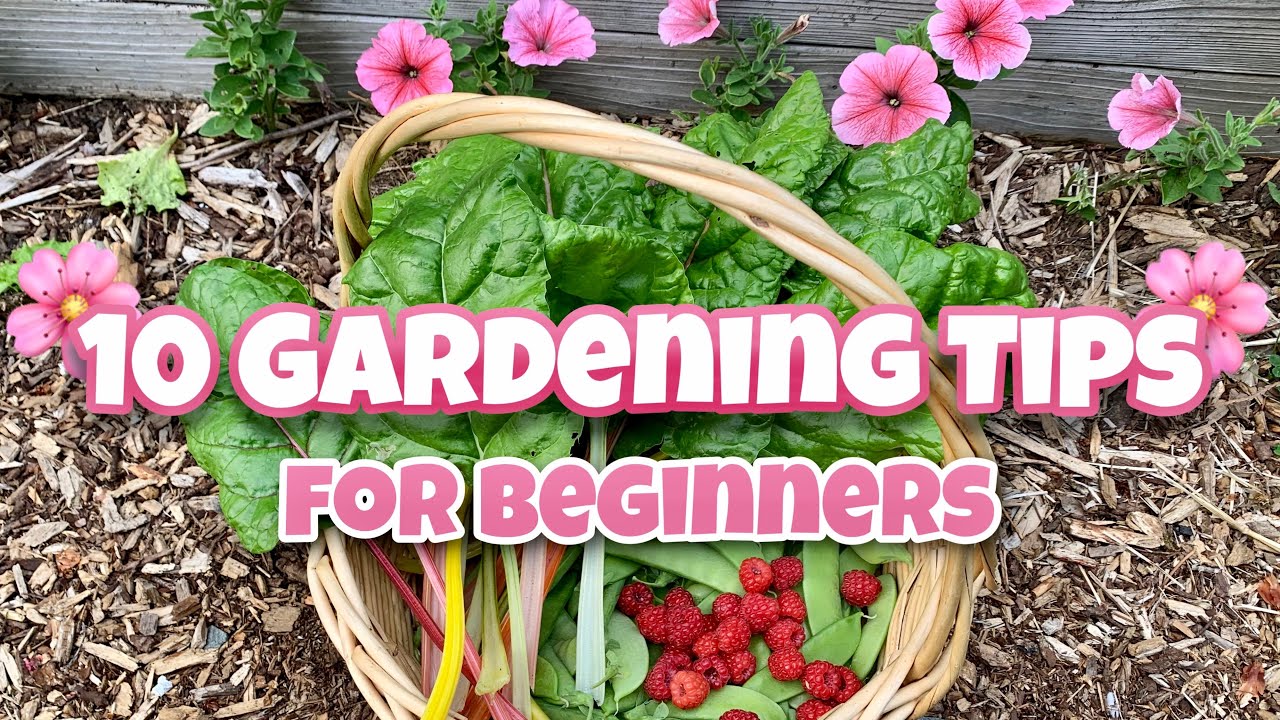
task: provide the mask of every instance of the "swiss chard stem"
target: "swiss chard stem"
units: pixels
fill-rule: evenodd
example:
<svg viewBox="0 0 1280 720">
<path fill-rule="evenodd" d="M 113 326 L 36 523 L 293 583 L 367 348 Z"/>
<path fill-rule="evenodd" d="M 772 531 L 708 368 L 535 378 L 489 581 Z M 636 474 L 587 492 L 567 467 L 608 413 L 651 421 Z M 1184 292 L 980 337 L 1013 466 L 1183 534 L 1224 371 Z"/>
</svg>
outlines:
<svg viewBox="0 0 1280 720">
<path fill-rule="evenodd" d="M 519 566 L 514 546 L 502 545 L 501 552 L 506 580 L 511 646 L 511 693 L 513 704 L 522 715 L 529 717 L 531 713 L 531 682 L 528 649 L 529 637 L 526 633 L 521 591 L 522 587 Z"/>
<path fill-rule="evenodd" d="M 604 703 L 605 656 L 603 591 L 605 546 L 603 536 L 597 534 L 584 545 L 583 566 L 579 589 L 579 596 L 576 657 L 575 687 L 578 691 L 591 695 L 598 706 Z M 608 436 L 606 418 L 591 418 L 588 459 L 598 471 L 603 470 L 607 462 Z"/>
</svg>

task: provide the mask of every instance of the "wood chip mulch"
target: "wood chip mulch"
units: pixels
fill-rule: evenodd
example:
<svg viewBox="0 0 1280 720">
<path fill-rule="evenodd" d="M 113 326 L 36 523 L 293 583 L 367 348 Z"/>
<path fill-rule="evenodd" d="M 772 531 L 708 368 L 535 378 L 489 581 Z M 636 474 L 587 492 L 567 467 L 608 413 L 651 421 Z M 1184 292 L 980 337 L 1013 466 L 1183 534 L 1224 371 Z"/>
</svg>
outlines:
<svg viewBox="0 0 1280 720">
<path fill-rule="evenodd" d="M 1280 357 L 1280 323 L 1274 323 L 1251 342 L 1243 371 L 1214 385 L 1209 403 L 1180 419 L 1160 419 L 1133 412 L 1114 391 L 1096 418 L 1068 419 L 1000 413 L 987 423 L 1001 465 L 1008 522 L 997 547 L 1003 584 L 979 604 L 968 660 L 940 715 L 949 719 L 1149 718 L 1153 720 L 1276 716 L 1280 711 L 1280 582 Z M 307 594 L 304 549 L 293 545 L 259 557 L 243 551 L 217 511 L 216 486 L 188 455 L 178 421 L 147 414 L 102 418 L 83 411 L 84 387 L 61 372 L 56 353 L 27 360 L 6 347 L 0 369 L 0 719 L 371 718 L 319 624 Z M 259 145 L 203 139 L 194 133 L 207 109 L 180 102 L 7 99 L 0 101 L 0 254 L 28 241 L 95 241 L 111 247 L 148 308 L 172 302 L 182 277 L 197 263 L 226 255 L 271 263 L 302 280 L 322 307 L 336 307 L 340 276 L 327 224 L 330 185 L 370 115 L 334 107 L 309 107 L 289 131 Z M 1154 301 L 1145 288 L 1142 270 L 1168 246 L 1192 249 L 1213 238 L 1243 251 L 1250 264 L 1249 279 L 1273 291 L 1280 282 L 1280 211 L 1264 187 L 1280 173 L 1280 161 L 1253 159 L 1223 204 L 1162 206 L 1149 189 L 1122 188 L 1097 194 L 1097 221 L 1089 224 L 1053 201 L 1082 187 L 1086 196 L 1127 166 L 1123 155 L 1107 148 L 981 135 L 973 175 L 985 212 L 945 238 L 1002 247 L 1023 259 L 1042 305 L 1107 305 L 1133 312 Z M 176 129 L 190 191 L 178 210 L 136 218 L 99 204 L 94 160 L 165 138 Z M 389 187 L 407 178 L 412 157 L 404 157 L 379 179 Z M 0 295 L 0 314 L 24 302 L 20 292 Z"/>
</svg>

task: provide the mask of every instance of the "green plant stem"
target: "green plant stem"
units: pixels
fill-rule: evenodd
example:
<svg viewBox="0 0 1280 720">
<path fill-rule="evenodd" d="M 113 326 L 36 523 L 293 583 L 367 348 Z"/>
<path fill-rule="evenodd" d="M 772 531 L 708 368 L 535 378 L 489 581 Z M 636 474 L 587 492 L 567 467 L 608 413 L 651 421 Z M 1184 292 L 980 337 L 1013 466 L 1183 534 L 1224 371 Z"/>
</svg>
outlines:
<svg viewBox="0 0 1280 720">
<path fill-rule="evenodd" d="M 579 594 L 575 687 L 578 691 L 591 695 L 598 706 L 604 703 L 605 664 L 603 586 L 605 543 L 602 535 L 597 534 L 585 543 Z M 608 432 L 606 418 L 590 418 L 588 459 L 598 471 L 602 471 L 607 463 Z"/>
</svg>

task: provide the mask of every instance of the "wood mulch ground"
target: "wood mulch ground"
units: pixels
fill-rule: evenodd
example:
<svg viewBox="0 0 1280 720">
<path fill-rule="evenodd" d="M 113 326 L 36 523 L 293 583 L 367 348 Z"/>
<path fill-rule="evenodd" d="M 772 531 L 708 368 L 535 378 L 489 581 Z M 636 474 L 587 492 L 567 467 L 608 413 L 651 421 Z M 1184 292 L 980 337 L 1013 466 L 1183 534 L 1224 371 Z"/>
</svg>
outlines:
<svg viewBox="0 0 1280 720">
<path fill-rule="evenodd" d="M 1113 392 L 1097 417 L 1077 420 L 998 414 L 988 424 L 1002 467 L 1008 526 L 998 546 L 1004 584 L 979 605 L 968 663 L 939 715 L 946 718 L 1275 718 L 1280 711 L 1280 616 L 1258 590 L 1280 559 L 1280 350 L 1275 323 L 1253 341 L 1240 375 L 1217 382 L 1205 407 L 1181 418 L 1161 419 L 1135 413 Z M 256 557 L 242 550 L 217 512 L 216 486 L 190 459 L 179 422 L 155 416 L 97 417 L 83 411 L 84 388 L 61 372 L 56 355 L 22 359 L 6 346 L 0 371 L 0 718 L 51 720 L 55 718 L 360 718 L 369 716 L 309 604 L 301 547 Z M 93 240 L 113 248 L 147 307 L 170 303 L 187 270 L 214 257 L 231 256 L 268 262 L 300 278 L 323 307 L 337 305 L 337 254 L 327 229 L 328 189 L 367 118 L 333 107 L 308 109 L 305 129 L 252 147 L 197 137 L 200 110 L 189 103 L 0 99 L 0 252 L 39 240 Z M 1272 288 L 1280 283 L 1280 211 L 1262 186 L 1280 172 L 1280 162 L 1253 160 L 1224 204 L 1163 208 L 1149 191 L 1124 188 L 1098 196 L 1098 221 L 1088 224 L 1052 201 L 1121 169 L 1124 156 L 1105 149 L 982 135 L 973 174 L 986 211 L 950 237 L 1005 248 L 1024 259 L 1039 299 L 1046 305 L 1100 304 L 1133 312 L 1151 302 L 1141 272 L 1165 247 L 1190 248 L 1215 238 L 1246 253 L 1251 280 Z M 167 137 L 176 128 L 190 192 L 179 211 L 135 217 L 99 205 L 93 160 Z M 19 292 L 0 296 L 0 314 L 24 302 Z M 409 157 L 387 175 L 387 186 L 406 178 Z"/>
</svg>

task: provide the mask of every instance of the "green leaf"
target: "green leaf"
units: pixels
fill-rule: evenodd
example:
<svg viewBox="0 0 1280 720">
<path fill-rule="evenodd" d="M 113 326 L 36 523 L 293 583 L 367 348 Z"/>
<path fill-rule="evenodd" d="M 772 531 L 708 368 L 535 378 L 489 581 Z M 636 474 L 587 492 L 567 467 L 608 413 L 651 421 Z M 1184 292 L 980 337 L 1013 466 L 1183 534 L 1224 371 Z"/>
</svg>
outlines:
<svg viewBox="0 0 1280 720">
<path fill-rule="evenodd" d="M 946 92 L 951 102 L 953 112 L 946 123 L 951 126 L 962 123 L 966 125 L 972 125 L 972 116 L 969 106 L 957 92 L 951 88 L 947 88 Z"/>
<path fill-rule="evenodd" d="M 513 166 L 501 166 L 446 208 L 429 205 L 407 207 L 363 254 L 343 280 L 349 286 L 352 305 L 379 305 L 388 308 L 393 318 L 404 308 L 422 304 L 451 303 L 476 312 L 499 308 L 520 307 L 547 313 L 546 288 L 549 277 L 543 257 L 541 215 L 535 208 Z"/>
<path fill-rule="evenodd" d="M 598 159 L 552 152 L 545 156 L 552 214 L 558 218 L 564 218 L 582 225 L 592 225 L 618 229 L 639 228 L 650 229 L 649 215 L 654 207 L 653 198 L 647 187 L 647 179 Z"/>
<path fill-rule="evenodd" d="M 293 52 L 297 33 L 292 30 L 277 30 L 269 34 L 264 34 L 261 43 L 261 47 L 265 55 L 266 64 L 275 66 L 285 65 Z"/>
<path fill-rule="evenodd" d="M 581 226 L 562 219 L 543 218 L 542 229 L 545 240 L 546 265 L 550 275 L 550 283 L 555 292 L 551 316 L 557 322 L 574 309 L 593 304 L 609 305 L 625 312 L 638 305 L 662 304 L 677 305 L 691 303 L 693 298 L 682 260 L 670 248 L 670 240 L 651 230 L 622 231 L 604 227 Z"/>
<path fill-rule="evenodd" d="M 187 51 L 185 56 L 189 58 L 215 58 L 226 57 L 228 52 L 226 43 L 219 38 L 215 37 L 206 37 L 198 40 L 194 46 Z"/>
<path fill-rule="evenodd" d="M 875 189 L 907 196 L 919 203 L 907 212 L 905 207 L 883 214 L 869 213 L 889 227 L 907 228 L 926 240 L 935 241 L 946 226 L 963 222 L 973 218 L 981 208 L 978 198 L 967 186 L 968 172 L 973 153 L 971 129 L 963 122 L 950 127 L 931 119 L 924 127 L 908 138 L 894 144 L 876 144 L 854 152 L 815 197 L 814 208 L 823 215 L 842 210 L 848 214 L 868 214 L 862 194 Z M 906 211 L 905 220 L 893 217 Z"/>
<path fill-rule="evenodd" d="M 343 459 L 352 443 L 338 415 L 313 413 L 277 421 L 252 411 L 237 397 L 226 379 L 226 356 L 237 332 L 249 316 L 268 305 L 287 302 L 310 304 L 310 296 L 302 285 L 286 274 L 261 264 L 222 257 L 196 267 L 181 285 L 176 304 L 194 311 L 209 323 L 223 355 L 220 390 L 201 406 L 183 417 L 189 450 L 199 465 L 217 479 L 224 515 L 247 549 L 263 553 L 276 546 L 279 463 L 287 458 L 309 457 Z"/>
<path fill-rule="evenodd" d="M 1163 205 L 1169 205 L 1186 197 L 1190 190 L 1188 175 L 1186 171 L 1174 169 L 1165 172 L 1160 179 L 1160 183 Z"/>
<path fill-rule="evenodd" d="M 1280 205 L 1280 189 L 1275 182 L 1268 182 L 1266 185 L 1268 192 L 1273 201 L 1278 205 Z"/>
<path fill-rule="evenodd" d="M 895 41 L 882 37 L 875 37 L 875 47 L 877 52 L 884 54 L 896 44 Z"/>
<path fill-rule="evenodd" d="M 278 544 L 278 500 L 280 465 L 281 461 L 303 457 L 294 444 L 308 457 L 343 459 L 351 443 L 338 415 L 313 413 L 277 421 L 252 411 L 235 397 L 211 398 L 183 419 L 188 449 L 198 464 L 218 481 L 221 506 L 228 523 L 235 531 L 246 549 L 256 553 L 268 552 Z"/>
<path fill-rule="evenodd" d="M 232 131 L 235 127 L 237 120 L 235 116 L 222 113 L 213 116 L 202 125 L 200 129 L 200 135 L 207 137 L 217 137 Z"/>
<path fill-rule="evenodd" d="M 178 207 L 178 197 L 187 191 L 183 175 L 177 163 L 170 154 L 170 150 L 177 137 L 176 133 L 160 145 L 132 151 L 122 156 L 98 162 L 98 183 L 103 193 L 101 203 L 106 206 L 122 202 L 130 212 L 137 214 L 144 213 L 148 207 L 161 211 Z"/>
</svg>

